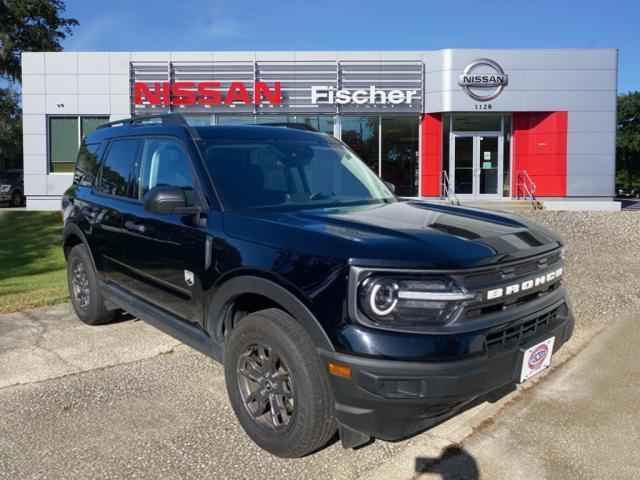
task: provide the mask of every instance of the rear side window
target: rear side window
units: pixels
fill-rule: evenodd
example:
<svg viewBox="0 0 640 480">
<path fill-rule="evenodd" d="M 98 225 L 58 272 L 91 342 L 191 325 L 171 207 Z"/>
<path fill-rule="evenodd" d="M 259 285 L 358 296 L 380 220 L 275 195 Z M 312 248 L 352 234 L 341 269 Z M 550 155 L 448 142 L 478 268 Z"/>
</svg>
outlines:
<svg viewBox="0 0 640 480">
<path fill-rule="evenodd" d="M 133 198 L 133 179 L 135 167 L 142 141 L 137 139 L 114 140 L 111 144 L 103 164 L 99 189 L 100 192 L 116 196 Z"/>
<path fill-rule="evenodd" d="M 83 143 L 80 148 L 76 164 L 74 176 L 74 184 L 88 186 L 92 186 L 96 175 L 97 165 L 97 152 L 100 145 L 99 143 L 93 144 L 87 144 Z"/>
<path fill-rule="evenodd" d="M 193 205 L 193 200 L 195 183 L 193 174 L 188 157 L 182 148 L 179 142 L 169 139 L 150 139 L 146 141 L 140 174 L 138 192 L 138 196 L 141 201 L 145 194 L 151 189 L 157 186 L 169 186 L 181 188 L 184 192 L 187 205 Z"/>
</svg>

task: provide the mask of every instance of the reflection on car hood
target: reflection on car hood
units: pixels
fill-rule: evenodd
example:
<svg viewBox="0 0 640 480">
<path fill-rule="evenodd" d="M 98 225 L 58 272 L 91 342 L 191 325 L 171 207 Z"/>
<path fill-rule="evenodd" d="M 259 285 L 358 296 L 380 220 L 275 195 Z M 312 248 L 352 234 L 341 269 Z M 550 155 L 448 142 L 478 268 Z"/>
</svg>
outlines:
<svg viewBox="0 0 640 480">
<path fill-rule="evenodd" d="M 230 236 L 279 248 L 306 252 L 321 256 L 343 260 L 355 265 L 428 268 L 463 268 L 518 259 L 552 250 L 562 245 L 561 239 L 544 227 L 516 216 L 468 208 L 450 206 L 420 201 L 404 201 L 388 204 L 292 211 L 227 213 L 224 217 L 225 230 Z"/>
</svg>

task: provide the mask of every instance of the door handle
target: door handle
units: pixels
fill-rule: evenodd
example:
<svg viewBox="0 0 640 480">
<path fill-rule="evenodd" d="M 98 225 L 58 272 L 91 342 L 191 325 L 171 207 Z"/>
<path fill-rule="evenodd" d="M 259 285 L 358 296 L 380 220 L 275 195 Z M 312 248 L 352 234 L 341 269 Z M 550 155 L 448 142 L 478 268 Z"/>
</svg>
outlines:
<svg viewBox="0 0 640 480">
<path fill-rule="evenodd" d="M 145 226 L 142 224 L 136 223 L 132 221 L 128 220 L 124 224 L 126 229 L 133 232 L 142 234 L 145 233 Z"/>
</svg>

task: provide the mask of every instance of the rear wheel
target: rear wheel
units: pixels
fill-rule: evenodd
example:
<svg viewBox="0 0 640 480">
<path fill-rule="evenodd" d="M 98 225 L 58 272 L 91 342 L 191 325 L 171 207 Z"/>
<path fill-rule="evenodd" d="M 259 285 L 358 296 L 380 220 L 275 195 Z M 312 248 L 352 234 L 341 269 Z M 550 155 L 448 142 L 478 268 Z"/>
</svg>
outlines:
<svg viewBox="0 0 640 480">
<path fill-rule="evenodd" d="M 67 261 L 67 272 L 68 286 L 71 298 L 71 302 L 77 315 L 83 323 L 91 325 L 98 325 L 108 323 L 113 320 L 116 310 L 110 310 L 106 308 L 104 299 L 99 289 L 99 283 L 86 247 L 82 243 L 73 247 L 69 253 Z"/>
<path fill-rule="evenodd" d="M 270 309 L 251 314 L 242 319 L 227 342 L 225 354 L 225 376 L 230 401 L 237 417 L 246 432 L 254 442 L 267 451 L 281 457 L 302 457 L 324 446 L 335 433 L 337 427 L 334 415 L 334 400 L 323 368 L 312 341 L 297 321 L 281 310 Z"/>
</svg>

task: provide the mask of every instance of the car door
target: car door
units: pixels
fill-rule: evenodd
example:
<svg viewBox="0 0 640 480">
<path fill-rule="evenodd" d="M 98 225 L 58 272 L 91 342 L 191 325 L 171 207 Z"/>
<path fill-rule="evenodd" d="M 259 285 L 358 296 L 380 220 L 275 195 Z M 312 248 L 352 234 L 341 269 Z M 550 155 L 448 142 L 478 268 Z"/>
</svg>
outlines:
<svg viewBox="0 0 640 480">
<path fill-rule="evenodd" d="M 202 284 L 207 266 L 206 248 L 211 249 L 211 240 L 205 227 L 199 225 L 196 216 L 172 214 L 162 215 L 146 211 L 143 204 L 144 195 L 155 186 L 171 186 L 181 188 L 184 192 L 188 206 L 201 205 L 198 185 L 187 149 L 179 139 L 170 137 L 151 137 L 146 139 L 137 177 L 137 196 L 139 201 L 126 212 L 123 219 L 126 238 L 125 247 L 126 262 L 132 276 L 131 289 L 133 293 L 172 313 L 193 322 L 201 322 L 203 313 Z"/>
<path fill-rule="evenodd" d="M 96 266 L 102 277 L 121 286 L 126 287 L 130 279 L 127 270 L 124 246 L 125 234 L 123 226 L 123 214 L 135 200 L 135 175 L 136 167 L 143 143 L 141 139 L 134 138 L 114 139 L 108 144 L 100 170 L 96 184 L 83 209 L 83 214 L 88 220 L 90 225 L 92 249 Z"/>
</svg>

